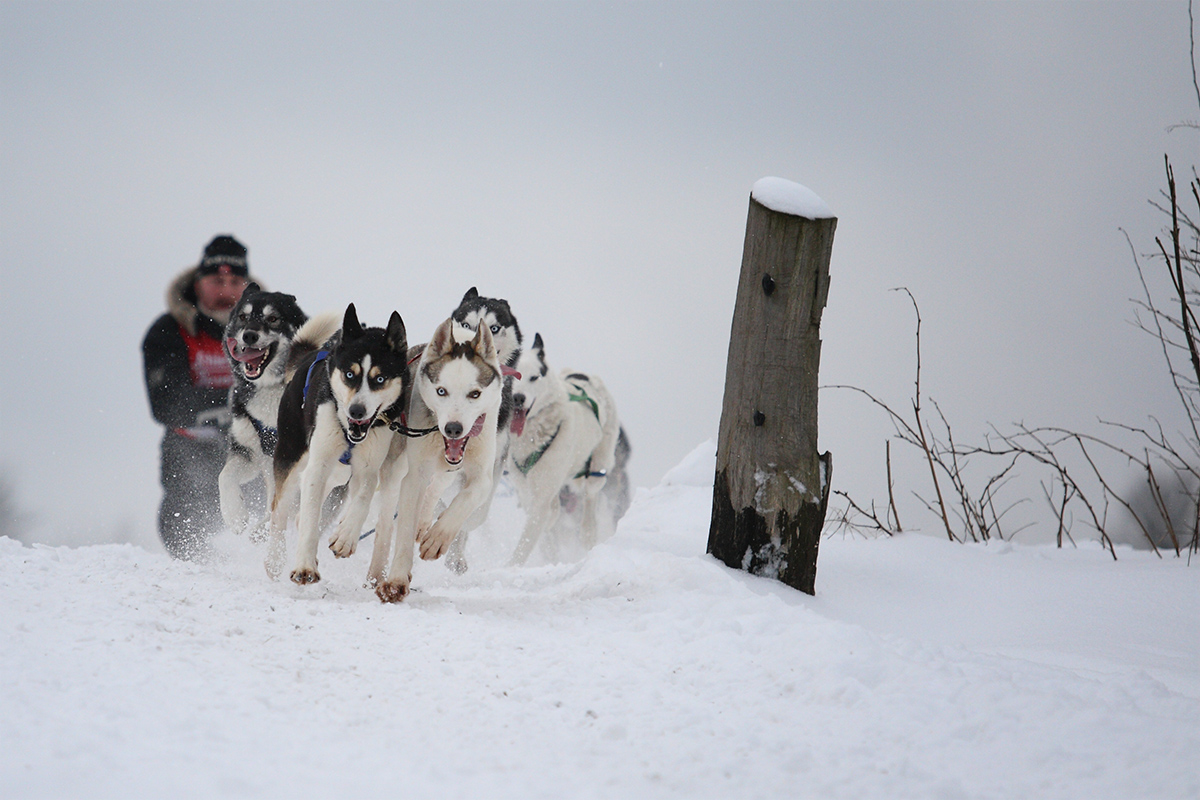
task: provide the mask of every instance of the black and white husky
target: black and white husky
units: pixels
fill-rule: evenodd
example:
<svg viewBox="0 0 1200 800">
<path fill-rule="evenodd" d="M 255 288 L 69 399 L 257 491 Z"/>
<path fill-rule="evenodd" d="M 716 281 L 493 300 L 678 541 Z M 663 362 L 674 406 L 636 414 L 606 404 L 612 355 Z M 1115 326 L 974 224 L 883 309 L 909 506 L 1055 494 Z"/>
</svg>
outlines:
<svg viewBox="0 0 1200 800">
<path fill-rule="evenodd" d="M 257 283 L 250 283 L 232 312 L 224 334 L 225 348 L 231 364 L 235 382 L 230 390 L 231 425 L 227 458 L 219 478 L 220 508 L 227 527 L 240 534 L 249 527 L 249 514 L 243 494 L 243 487 L 261 476 L 266 505 L 269 509 L 273 490 L 272 462 L 277 436 L 276 426 L 279 405 L 286 381 L 285 373 L 294 337 L 308 319 L 291 294 L 262 291 Z"/>
<path fill-rule="evenodd" d="M 456 341 L 463 341 L 472 337 L 481 325 L 487 327 L 491 334 L 504 377 L 501 405 L 497 422 L 500 436 L 498 454 L 501 464 L 507 452 L 508 439 L 507 432 L 514 408 L 512 396 L 513 381 L 520 376 L 516 366 L 522 352 L 523 338 L 518 322 L 507 300 L 480 296 L 473 286 L 464 295 L 459 305 L 452 314 Z"/>
<path fill-rule="evenodd" d="M 580 530 L 582 544 L 588 549 L 597 542 L 599 498 L 615 465 L 621 428 L 612 396 L 597 376 L 565 370 L 556 374 L 546 362 L 544 344 L 539 334 L 517 364 L 522 377 L 514 384 L 514 410 L 507 474 L 517 489 L 519 501 L 526 515 L 526 524 L 510 562 L 516 566 L 525 562 L 544 533 L 554 526 L 562 508 L 562 499 L 568 491 L 582 499 Z"/>
<path fill-rule="evenodd" d="M 489 329 L 500 362 L 503 382 L 500 408 L 497 417 L 497 445 L 493 476 L 492 493 L 465 524 L 462 532 L 452 543 L 445 562 L 447 567 L 460 574 L 467 570 L 465 551 L 468 535 L 485 522 L 497 486 L 502 476 L 509 445 L 509 427 L 513 411 L 513 380 L 520 375 L 515 368 L 521 355 L 523 339 L 518 322 L 507 300 L 480 296 L 476 287 L 471 287 L 464 295 L 459 305 L 452 314 L 455 338 L 460 341 L 471 338 L 481 326 Z"/>
<path fill-rule="evenodd" d="M 497 442 L 497 419 L 500 408 L 503 382 L 499 358 L 489 326 L 480 325 L 468 341 L 456 341 L 453 318 L 441 322 L 427 345 L 420 351 L 412 373 L 413 388 L 405 423 L 408 432 L 429 431 L 428 435 L 411 438 L 402 449 L 394 446 L 388 460 L 404 461 L 406 465 L 392 474 L 404 473 L 395 500 L 396 522 L 391 525 L 386 504 L 381 503 L 375 546 L 367 579 L 383 602 L 398 602 L 409 593 L 415 545 L 423 559 L 434 560 L 444 555 L 474 513 L 491 497 Z M 460 488 L 441 514 L 436 514 L 439 499 L 458 480 Z M 391 549 L 394 529 L 395 547 L 384 579 L 384 570 Z M 391 495 L 381 488 L 381 500 Z M 394 479 L 383 479 L 382 486 Z"/>
<path fill-rule="evenodd" d="M 281 400 L 278 419 L 278 441 L 273 462 L 277 490 L 273 502 L 268 571 L 277 576 L 282 566 L 285 526 L 298 507 L 299 537 L 290 579 L 302 585 L 318 581 L 317 552 L 321 506 L 333 485 L 340 484 L 339 465 L 349 466 L 350 476 L 344 514 L 330 541 L 330 548 L 338 558 L 353 555 L 394 436 L 392 426 L 407 406 L 410 390 L 405 326 L 399 314 L 393 311 L 386 329 L 362 327 L 353 304 L 348 305 L 339 331 L 315 351 L 300 331 L 296 346 L 309 351 L 293 363 L 295 370 Z M 388 467 L 404 468 L 404 462 L 394 458 Z"/>
</svg>

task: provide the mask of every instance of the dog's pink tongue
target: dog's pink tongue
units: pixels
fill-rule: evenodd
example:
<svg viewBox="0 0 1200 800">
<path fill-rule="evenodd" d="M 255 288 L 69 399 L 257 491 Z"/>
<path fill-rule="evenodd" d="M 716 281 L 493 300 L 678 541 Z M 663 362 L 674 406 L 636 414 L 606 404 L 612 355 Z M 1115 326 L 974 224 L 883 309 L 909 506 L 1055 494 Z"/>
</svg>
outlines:
<svg viewBox="0 0 1200 800">
<path fill-rule="evenodd" d="M 457 464 L 462 460 L 466 445 L 469 439 L 480 434 L 485 420 L 486 413 L 477 418 L 471 429 L 466 436 L 456 439 L 450 439 L 443 436 L 445 447 L 445 457 L 448 462 L 452 464 Z"/>
<path fill-rule="evenodd" d="M 233 359 L 243 363 L 252 361 L 261 357 L 267 352 L 265 349 L 253 349 L 239 350 L 236 339 L 229 337 L 226 341 L 226 346 L 227 350 Z"/>
<path fill-rule="evenodd" d="M 445 446 L 445 457 L 448 462 L 455 464 L 462 460 L 466 444 L 469 437 L 464 437 L 457 439 L 448 439 L 444 438 Z"/>
<path fill-rule="evenodd" d="M 510 423 L 510 430 L 512 434 L 518 436 L 522 435 L 527 419 L 527 409 L 523 407 L 514 408 L 512 419 Z"/>
<path fill-rule="evenodd" d="M 481 433 L 486 415 L 486 414 L 478 416 L 467 436 L 467 438 L 477 436 Z"/>
</svg>

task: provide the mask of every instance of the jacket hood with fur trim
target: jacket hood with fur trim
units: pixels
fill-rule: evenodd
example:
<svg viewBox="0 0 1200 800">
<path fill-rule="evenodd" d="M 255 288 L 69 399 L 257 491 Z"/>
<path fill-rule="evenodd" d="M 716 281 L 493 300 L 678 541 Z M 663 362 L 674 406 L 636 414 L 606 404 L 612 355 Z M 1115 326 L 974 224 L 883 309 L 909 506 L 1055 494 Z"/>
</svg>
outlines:
<svg viewBox="0 0 1200 800">
<path fill-rule="evenodd" d="M 197 335 L 199 320 L 202 315 L 198 307 L 194 286 L 198 271 L 198 266 L 192 266 L 182 271 L 168 286 L 165 297 L 168 313 L 186 330 L 192 335 Z M 262 288 L 262 284 L 255 276 L 247 276 L 247 283 L 256 282 Z M 219 321 L 214 321 L 223 328 Z"/>
</svg>

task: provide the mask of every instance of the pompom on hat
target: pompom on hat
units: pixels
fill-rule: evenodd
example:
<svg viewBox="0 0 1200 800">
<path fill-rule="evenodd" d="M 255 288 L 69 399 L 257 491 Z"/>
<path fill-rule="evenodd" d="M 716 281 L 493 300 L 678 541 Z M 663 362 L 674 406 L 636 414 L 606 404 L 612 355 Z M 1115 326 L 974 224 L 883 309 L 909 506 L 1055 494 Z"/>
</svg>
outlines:
<svg viewBox="0 0 1200 800">
<path fill-rule="evenodd" d="M 205 247 L 202 258 L 197 268 L 197 277 L 225 272 L 242 277 L 247 277 L 249 273 L 248 269 L 247 248 L 231 235 L 218 235 Z"/>
</svg>

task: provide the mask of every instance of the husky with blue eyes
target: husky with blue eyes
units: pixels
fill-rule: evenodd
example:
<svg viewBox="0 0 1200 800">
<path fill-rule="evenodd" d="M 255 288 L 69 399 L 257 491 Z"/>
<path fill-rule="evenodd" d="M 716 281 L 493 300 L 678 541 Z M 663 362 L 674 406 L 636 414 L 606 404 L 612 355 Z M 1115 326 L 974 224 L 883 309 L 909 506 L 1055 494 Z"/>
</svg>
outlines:
<svg viewBox="0 0 1200 800">
<path fill-rule="evenodd" d="M 483 524 L 489 512 L 495 488 L 501 480 L 510 442 L 509 426 L 514 408 L 512 397 L 513 380 L 520 378 L 516 365 L 521 355 L 523 339 L 519 324 L 507 300 L 481 296 L 476 287 L 471 287 L 463 296 L 458 307 L 451 313 L 452 329 L 456 340 L 463 341 L 470 338 L 481 328 L 487 329 L 491 335 L 501 367 L 503 379 L 501 402 L 497 417 L 497 446 L 493 474 L 493 492 L 465 524 L 462 533 L 453 542 L 445 559 L 446 566 L 460 575 L 468 569 L 465 551 L 469 533 Z"/>
<path fill-rule="evenodd" d="M 316 566 L 321 507 L 332 487 L 346 481 L 346 466 L 350 474 L 344 514 L 328 545 L 338 558 L 353 555 L 373 497 L 379 484 L 394 486 L 398 478 L 391 471 L 407 466 L 403 459 L 389 457 L 396 429 L 401 429 L 410 394 L 406 331 L 400 315 L 393 311 L 386 328 L 363 328 L 353 304 L 347 306 L 340 330 L 322 344 L 316 345 L 302 328 L 293 347 L 292 375 L 280 404 L 274 466 L 276 492 L 273 499 L 268 572 L 276 577 L 282 568 L 285 528 L 298 509 L 299 538 L 290 580 L 302 585 L 321 580 Z"/>
<path fill-rule="evenodd" d="M 368 579 L 383 602 L 399 602 L 409 593 L 415 545 L 419 547 L 421 559 L 436 560 L 444 555 L 472 517 L 492 496 L 497 443 L 497 424 L 503 385 L 501 363 L 489 326 L 480 325 L 465 342 L 455 335 L 455 323 L 452 317 L 439 325 L 427 346 L 414 348 L 411 398 L 405 422 L 405 432 L 412 437 L 403 448 L 394 447 L 389 459 L 406 462 L 395 474 L 404 475 L 396 495 L 381 487 L 381 498 L 395 497 L 395 524 L 382 507 Z M 460 488 L 443 511 L 437 514 L 439 500 L 456 481 Z M 394 553 L 384 575 L 395 534 Z"/>
<path fill-rule="evenodd" d="M 480 296 L 476 287 L 472 287 L 464 295 L 459 305 L 452 314 L 453 322 L 457 328 L 474 334 L 482 322 L 489 330 L 500 361 L 502 370 L 506 376 L 510 376 L 520 356 L 523 339 L 518 322 L 506 300 Z"/>
</svg>

